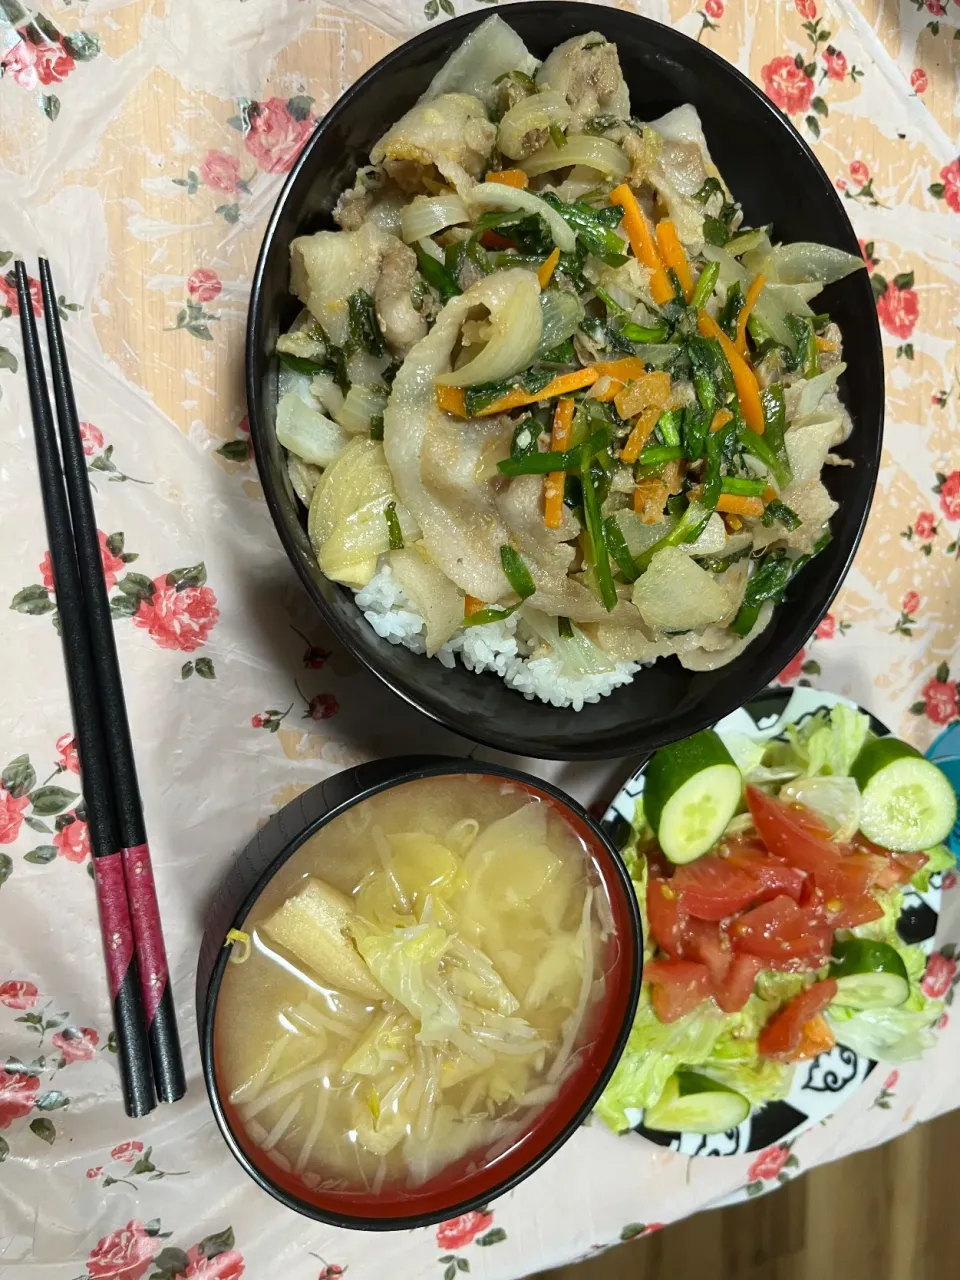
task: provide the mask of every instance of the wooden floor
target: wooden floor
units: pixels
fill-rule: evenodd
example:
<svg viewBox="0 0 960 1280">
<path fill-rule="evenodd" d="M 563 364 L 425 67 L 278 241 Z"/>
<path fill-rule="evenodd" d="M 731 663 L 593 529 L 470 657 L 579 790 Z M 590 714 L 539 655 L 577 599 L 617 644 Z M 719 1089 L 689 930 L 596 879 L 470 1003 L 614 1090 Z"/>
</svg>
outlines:
<svg viewBox="0 0 960 1280">
<path fill-rule="evenodd" d="M 592 1261 L 543 1273 L 537 1280 L 956 1280 L 960 1275 L 960 1198 L 957 1187 L 960 1158 L 960 1111 L 914 1129 L 895 1142 L 822 1167 L 771 1194 L 736 1207 L 699 1214 L 647 1238 L 628 1243 Z"/>
</svg>

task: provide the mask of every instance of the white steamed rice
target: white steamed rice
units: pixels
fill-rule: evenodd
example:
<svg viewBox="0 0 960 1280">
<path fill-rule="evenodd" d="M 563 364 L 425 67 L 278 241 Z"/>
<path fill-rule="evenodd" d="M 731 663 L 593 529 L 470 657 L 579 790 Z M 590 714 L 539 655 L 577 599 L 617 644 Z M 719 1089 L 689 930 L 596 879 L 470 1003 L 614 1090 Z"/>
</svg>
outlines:
<svg viewBox="0 0 960 1280">
<path fill-rule="evenodd" d="M 537 698 L 556 707 L 571 707 L 578 712 L 586 702 L 595 703 L 618 687 L 629 682 L 641 663 L 619 662 L 612 670 L 597 674 L 572 673 L 555 655 L 532 656 L 539 646 L 535 640 L 527 641 L 517 635 L 518 618 L 514 615 L 504 620 L 458 630 L 434 655 L 447 667 L 454 668 L 457 654 L 466 668 L 476 673 L 492 671 L 528 699 Z M 369 624 L 381 637 L 419 653 L 425 653 L 425 621 L 414 609 L 388 564 L 383 563 L 368 585 L 356 593 L 356 601 Z"/>
</svg>

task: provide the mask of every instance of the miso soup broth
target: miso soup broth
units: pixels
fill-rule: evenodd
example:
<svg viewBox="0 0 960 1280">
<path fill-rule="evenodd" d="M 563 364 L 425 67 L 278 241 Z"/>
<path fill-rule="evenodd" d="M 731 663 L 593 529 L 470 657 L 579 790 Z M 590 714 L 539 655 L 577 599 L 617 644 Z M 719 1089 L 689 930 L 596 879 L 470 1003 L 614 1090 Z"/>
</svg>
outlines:
<svg viewBox="0 0 960 1280">
<path fill-rule="evenodd" d="M 500 777 L 465 774 L 409 782 L 383 792 L 339 815 L 288 859 L 242 925 L 251 940 L 247 959 L 226 964 L 215 1020 L 216 1074 L 232 1127 L 255 1162 L 270 1173 L 269 1163 L 316 1194 L 414 1193 L 442 1170 L 455 1179 L 499 1160 L 521 1143 L 596 1042 L 611 967 L 619 952 L 608 891 L 583 840 L 553 804 Z"/>
</svg>

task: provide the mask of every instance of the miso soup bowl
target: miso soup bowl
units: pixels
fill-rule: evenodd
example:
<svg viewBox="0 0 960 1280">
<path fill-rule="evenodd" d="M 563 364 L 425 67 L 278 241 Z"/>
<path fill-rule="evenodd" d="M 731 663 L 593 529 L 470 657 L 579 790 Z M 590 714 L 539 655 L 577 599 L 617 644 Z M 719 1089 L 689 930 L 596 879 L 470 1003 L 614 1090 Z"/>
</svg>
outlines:
<svg viewBox="0 0 960 1280">
<path fill-rule="evenodd" d="M 280 810 L 245 847 L 221 886 L 211 908 L 200 951 L 197 979 L 197 1006 L 204 1077 L 213 1111 L 227 1145 L 248 1174 L 265 1190 L 288 1207 L 308 1217 L 336 1226 L 364 1230 L 396 1230 L 427 1226 L 483 1206 L 520 1183 L 560 1149 L 589 1115 L 615 1068 L 631 1028 L 639 994 L 642 964 L 642 938 L 638 907 L 627 872 L 614 846 L 578 803 L 548 783 L 518 771 L 451 757 L 405 756 L 374 761 L 340 773 L 315 786 Z M 513 785 L 552 806 L 589 850 L 591 873 L 604 885 L 612 907 L 613 930 L 604 959 L 606 990 L 593 1011 L 589 1037 L 573 1070 L 565 1077 L 555 1098 L 532 1113 L 530 1127 L 508 1151 L 493 1158 L 480 1145 L 459 1162 L 444 1168 L 419 1187 L 398 1189 L 386 1185 L 377 1193 L 316 1190 L 272 1161 L 246 1134 L 227 1097 L 228 1087 L 219 1076 L 215 1035 L 221 983 L 235 943 L 228 938 L 229 930 L 241 929 L 286 861 L 331 821 L 379 793 L 417 780 L 476 774 Z"/>
</svg>

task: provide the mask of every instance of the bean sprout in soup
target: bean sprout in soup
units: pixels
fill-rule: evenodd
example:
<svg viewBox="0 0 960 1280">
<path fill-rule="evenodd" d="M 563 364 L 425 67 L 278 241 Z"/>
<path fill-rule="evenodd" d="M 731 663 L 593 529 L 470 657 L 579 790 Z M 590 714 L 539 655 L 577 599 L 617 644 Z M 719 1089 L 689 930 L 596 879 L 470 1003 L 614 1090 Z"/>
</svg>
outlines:
<svg viewBox="0 0 960 1280">
<path fill-rule="evenodd" d="M 271 1162 L 315 1192 L 347 1193 L 414 1190 L 446 1168 L 448 1176 L 466 1176 L 513 1150 L 559 1091 L 599 1032 L 598 1007 L 617 951 L 608 892 L 583 841 L 553 805 L 502 778 L 462 775 L 408 782 L 366 800 L 334 819 L 285 863 L 243 924 L 252 944 L 246 959 L 226 967 L 218 1003 L 215 1030 L 217 1076 L 235 1128 Z"/>
</svg>

